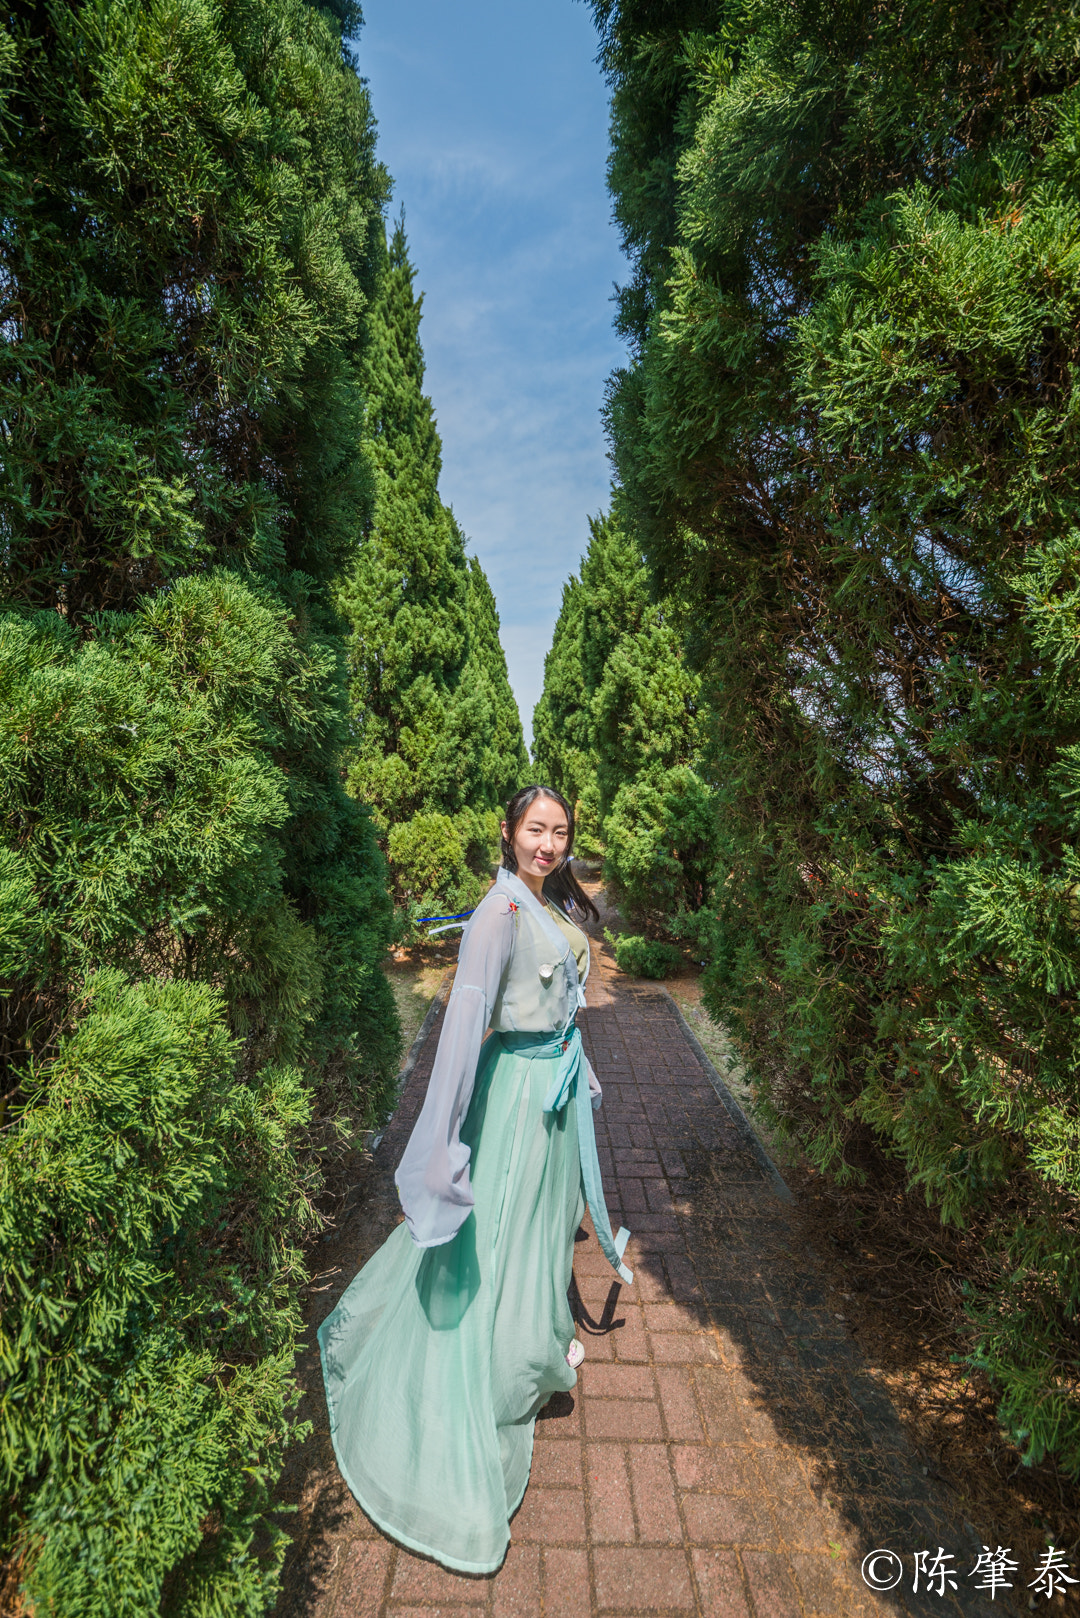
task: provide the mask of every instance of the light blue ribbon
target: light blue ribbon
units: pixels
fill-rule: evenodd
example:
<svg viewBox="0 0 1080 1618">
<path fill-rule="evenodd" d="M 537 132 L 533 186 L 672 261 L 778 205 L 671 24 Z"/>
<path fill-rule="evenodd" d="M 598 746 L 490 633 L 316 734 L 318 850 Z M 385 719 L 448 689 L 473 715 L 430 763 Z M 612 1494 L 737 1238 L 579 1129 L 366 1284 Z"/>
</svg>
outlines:
<svg viewBox="0 0 1080 1618">
<path fill-rule="evenodd" d="M 560 1058 L 554 1082 L 543 1103 L 544 1112 L 562 1111 L 572 1094 L 576 1094 L 578 1103 L 576 1107 L 579 1156 L 586 1197 L 600 1247 L 620 1278 L 628 1285 L 633 1281 L 632 1271 L 621 1261 L 630 1233 L 624 1226 L 613 1237 L 603 1191 L 595 1137 L 592 1107 L 580 1030 L 571 1023 L 561 1034 L 545 1036 L 533 1033 L 499 1035 L 506 1048 L 522 1055 L 548 1057 L 559 1054 Z"/>
</svg>

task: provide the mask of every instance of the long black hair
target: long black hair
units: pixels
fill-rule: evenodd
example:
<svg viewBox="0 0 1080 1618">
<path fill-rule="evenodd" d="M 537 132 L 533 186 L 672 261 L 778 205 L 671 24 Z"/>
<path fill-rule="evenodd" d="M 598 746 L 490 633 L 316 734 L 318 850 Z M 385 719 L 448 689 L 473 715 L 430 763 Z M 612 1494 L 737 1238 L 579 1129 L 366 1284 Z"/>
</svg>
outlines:
<svg viewBox="0 0 1080 1618">
<path fill-rule="evenodd" d="M 564 912 L 572 906 L 587 918 L 599 921 L 599 912 L 574 875 L 570 861 L 573 847 L 575 825 L 573 811 L 562 794 L 548 786 L 532 785 L 519 790 L 507 804 L 505 814 L 507 834 L 501 837 L 502 865 L 509 870 L 516 873 L 517 863 L 512 846 L 517 827 L 531 805 L 539 798 L 547 798 L 559 805 L 567 818 L 568 836 L 562 865 L 544 878 L 543 895 Z"/>
</svg>

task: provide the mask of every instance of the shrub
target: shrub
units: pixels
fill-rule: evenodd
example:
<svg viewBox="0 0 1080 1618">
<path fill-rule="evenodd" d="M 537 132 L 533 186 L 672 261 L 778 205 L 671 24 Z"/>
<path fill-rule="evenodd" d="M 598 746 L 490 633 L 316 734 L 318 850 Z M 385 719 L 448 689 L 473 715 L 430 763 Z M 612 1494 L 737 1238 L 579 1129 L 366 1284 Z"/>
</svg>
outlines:
<svg viewBox="0 0 1080 1618">
<path fill-rule="evenodd" d="M 361 447 L 363 323 L 386 192 L 366 92 L 341 39 L 360 19 L 350 0 L 322 9 L 293 0 L 208 8 L 191 0 L 104 0 L 91 7 L 59 1 L 10 11 L 0 34 L 0 419 L 0 1107 L 0 1550 L 32 1611 L 87 1618 L 160 1612 L 229 1618 L 273 1605 L 283 1540 L 263 1519 L 288 1432 L 301 1239 L 312 1231 L 318 1109 L 377 1113 L 386 1103 L 400 1037 L 380 961 L 391 930 L 387 872 L 369 816 L 346 796 L 340 775 L 346 730 L 344 638 L 330 588 L 363 527 L 374 481 Z"/>
<path fill-rule="evenodd" d="M 603 870 L 605 884 L 627 918 L 647 925 L 652 930 L 691 936 L 709 898 L 718 847 L 715 795 L 688 765 L 667 769 L 653 768 L 619 788 L 605 821 L 606 852 Z"/>
<path fill-rule="evenodd" d="M 400 901 L 410 919 L 430 914 L 454 914 L 474 907 L 487 889 L 488 882 L 476 876 L 466 863 L 465 851 L 458 827 L 452 817 L 437 813 L 422 813 L 392 827 L 388 838 L 391 864 Z"/>
<path fill-rule="evenodd" d="M 873 1176 L 887 1155 L 949 1223 L 974 1226 L 984 1243 L 969 1288 L 973 1360 L 997 1380 L 1003 1417 L 1029 1462 L 1050 1450 L 1080 1475 L 1080 1187 L 1076 917 L 1079 455 L 1073 384 L 1080 285 L 1071 267 L 1080 218 L 1080 13 L 1074 4 L 912 4 L 901 10 L 755 0 L 739 11 L 696 0 L 655 8 L 634 0 L 593 0 L 613 93 L 613 203 L 635 266 L 618 305 L 632 360 L 612 378 L 607 410 L 623 512 L 680 621 L 709 712 L 700 768 L 717 790 L 718 922 L 707 1000 L 737 1034 L 781 1117 L 815 1163 L 842 1179 Z"/>
<path fill-rule="evenodd" d="M 680 966 L 683 958 L 680 950 L 673 944 L 639 935 L 614 935 L 606 931 L 605 935 L 614 949 L 617 965 L 620 970 L 632 975 L 654 979 L 664 979 Z"/>
<path fill-rule="evenodd" d="M 275 1530 L 261 1558 L 249 1554 L 288 1432 L 296 1279 L 303 1269 L 297 1243 L 315 1227 L 310 1177 L 295 1149 L 311 1111 L 311 1095 L 296 1068 L 265 1066 L 247 1082 L 238 1082 L 239 1045 L 227 1035 L 222 995 L 196 982 L 131 983 L 115 969 L 94 974 L 73 1006 L 54 1057 L 32 1064 L 0 1152 L 0 1487 L 19 1501 L 14 1550 L 27 1555 L 26 1594 L 34 1609 L 72 1618 L 137 1618 L 159 1609 L 167 1577 L 185 1558 L 191 1563 L 173 1612 L 260 1613 L 272 1592 L 285 1541 Z"/>
</svg>

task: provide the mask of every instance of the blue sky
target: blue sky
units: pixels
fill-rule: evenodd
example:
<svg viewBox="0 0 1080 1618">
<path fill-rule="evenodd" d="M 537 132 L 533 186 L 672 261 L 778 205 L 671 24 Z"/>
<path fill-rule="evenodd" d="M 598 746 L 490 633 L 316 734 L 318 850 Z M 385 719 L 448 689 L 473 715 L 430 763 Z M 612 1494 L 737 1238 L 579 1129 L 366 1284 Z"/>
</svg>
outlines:
<svg viewBox="0 0 1080 1618">
<path fill-rule="evenodd" d="M 453 508 L 496 593 L 510 675 L 528 738 L 564 580 L 577 566 L 587 540 L 586 517 L 607 505 L 610 471 L 599 415 L 606 376 L 624 355 L 611 327 L 611 285 L 625 275 L 606 191 L 607 91 L 595 62 L 596 40 L 589 9 L 580 0 L 364 0 L 365 26 L 356 45 L 360 70 L 370 83 L 382 158 L 395 180 L 393 212 L 404 203 L 410 250 L 425 301 L 422 331 L 428 378 L 443 444 L 442 496 Z"/>
</svg>

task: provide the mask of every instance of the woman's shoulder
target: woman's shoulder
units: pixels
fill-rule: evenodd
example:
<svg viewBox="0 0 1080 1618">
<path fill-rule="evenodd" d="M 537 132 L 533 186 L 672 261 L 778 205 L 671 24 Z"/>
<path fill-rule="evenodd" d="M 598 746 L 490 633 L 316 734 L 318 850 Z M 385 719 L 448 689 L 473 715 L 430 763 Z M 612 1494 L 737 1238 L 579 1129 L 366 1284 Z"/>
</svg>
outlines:
<svg viewBox="0 0 1080 1618">
<path fill-rule="evenodd" d="M 474 909 L 469 926 L 478 930 L 496 930 L 511 925 L 517 914 L 519 906 L 505 887 L 494 883 Z"/>
</svg>

